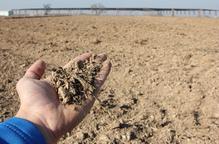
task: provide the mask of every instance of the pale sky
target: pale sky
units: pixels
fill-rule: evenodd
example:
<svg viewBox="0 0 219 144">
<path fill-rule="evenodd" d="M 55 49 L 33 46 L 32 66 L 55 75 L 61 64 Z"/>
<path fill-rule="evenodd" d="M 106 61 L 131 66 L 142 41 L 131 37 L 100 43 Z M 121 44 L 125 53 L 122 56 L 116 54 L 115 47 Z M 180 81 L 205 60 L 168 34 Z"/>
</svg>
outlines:
<svg viewBox="0 0 219 144">
<path fill-rule="evenodd" d="M 52 5 L 50 6 L 54 8 L 57 7 L 63 7 L 67 8 L 72 7 L 90 7 L 90 5 L 96 3 L 100 3 L 104 5 L 106 7 L 126 7 L 131 8 L 129 7 L 154 8 L 198 8 L 215 9 L 219 9 L 219 0 L 0 0 L 0 10 L 6 10 L 24 8 L 42 8 L 43 4 L 47 4 L 48 3 Z"/>
</svg>

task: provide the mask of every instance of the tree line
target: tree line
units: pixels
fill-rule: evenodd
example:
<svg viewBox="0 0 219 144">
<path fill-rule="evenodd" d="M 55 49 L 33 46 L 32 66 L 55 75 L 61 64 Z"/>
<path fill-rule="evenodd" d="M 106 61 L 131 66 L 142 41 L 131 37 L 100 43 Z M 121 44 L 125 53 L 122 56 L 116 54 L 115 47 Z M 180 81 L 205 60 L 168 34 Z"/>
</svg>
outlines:
<svg viewBox="0 0 219 144">
<path fill-rule="evenodd" d="M 104 11 L 105 6 L 103 4 L 99 3 L 94 3 L 96 4 L 92 4 L 90 7 L 92 11 L 95 15 L 100 15 L 105 12 Z M 49 15 L 49 13 L 51 10 L 51 4 L 43 4 L 43 8 L 45 11 L 44 15 Z"/>
</svg>

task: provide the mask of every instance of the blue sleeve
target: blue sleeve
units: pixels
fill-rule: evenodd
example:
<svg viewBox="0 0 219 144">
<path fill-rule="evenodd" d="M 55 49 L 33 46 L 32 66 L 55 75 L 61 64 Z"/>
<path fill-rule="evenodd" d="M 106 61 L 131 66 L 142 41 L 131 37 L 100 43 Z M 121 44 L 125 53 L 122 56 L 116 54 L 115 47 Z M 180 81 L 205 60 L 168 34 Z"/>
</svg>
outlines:
<svg viewBox="0 0 219 144">
<path fill-rule="evenodd" d="M 34 124 L 29 121 L 19 118 L 14 117 L 2 123 L 0 123 L 0 144 L 46 144 L 46 142 L 43 136 L 39 130 Z"/>
</svg>

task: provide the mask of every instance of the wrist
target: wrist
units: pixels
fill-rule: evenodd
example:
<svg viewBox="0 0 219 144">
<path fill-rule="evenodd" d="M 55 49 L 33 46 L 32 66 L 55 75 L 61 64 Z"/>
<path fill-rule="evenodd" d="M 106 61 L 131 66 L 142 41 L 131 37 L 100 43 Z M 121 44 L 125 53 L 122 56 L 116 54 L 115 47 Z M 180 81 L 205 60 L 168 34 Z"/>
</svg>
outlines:
<svg viewBox="0 0 219 144">
<path fill-rule="evenodd" d="M 36 126 L 44 137 L 47 143 L 48 144 L 52 144 L 57 143 L 58 140 L 50 129 L 45 122 L 44 123 L 41 119 L 34 115 L 22 110 L 19 110 L 15 117 L 21 118 L 31 122 L 32 123 Z"/>
</svg>

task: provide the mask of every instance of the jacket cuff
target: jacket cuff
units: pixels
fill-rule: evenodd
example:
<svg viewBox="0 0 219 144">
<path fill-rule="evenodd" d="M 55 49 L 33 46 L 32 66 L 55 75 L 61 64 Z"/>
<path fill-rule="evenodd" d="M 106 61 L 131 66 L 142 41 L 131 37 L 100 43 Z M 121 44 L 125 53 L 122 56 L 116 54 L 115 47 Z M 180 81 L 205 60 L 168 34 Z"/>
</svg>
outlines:
<svg viewBox="0 0 219 144">
<path fill-rule="evenodd" d="M 0 143 L 3 139 L 5 143 L 14 144 L 46 144 L 46 143 L 45 139 L 36 125 L 35 125 L 31 122 L 20 118 L 14 117 L 2 123 L 0 123 Z"/>
</svg>

